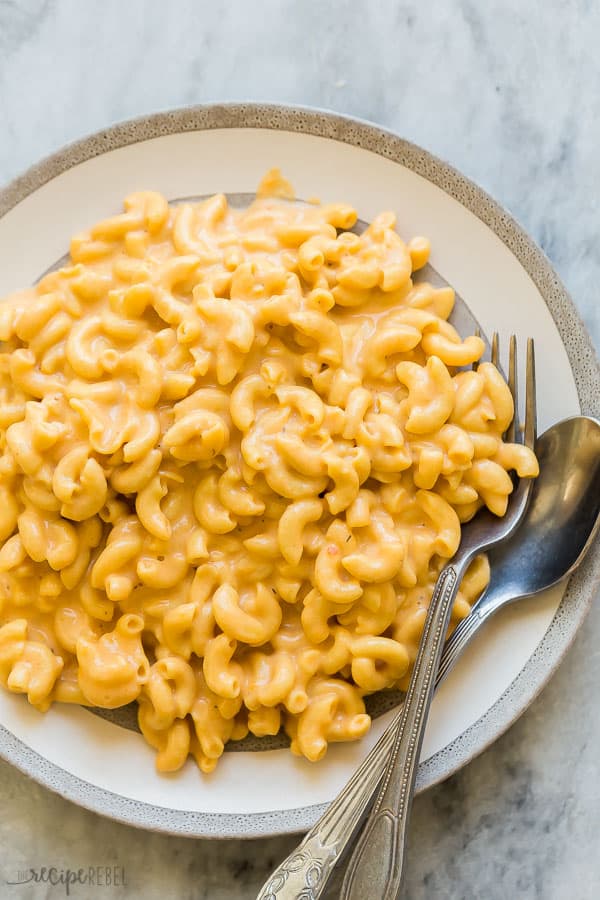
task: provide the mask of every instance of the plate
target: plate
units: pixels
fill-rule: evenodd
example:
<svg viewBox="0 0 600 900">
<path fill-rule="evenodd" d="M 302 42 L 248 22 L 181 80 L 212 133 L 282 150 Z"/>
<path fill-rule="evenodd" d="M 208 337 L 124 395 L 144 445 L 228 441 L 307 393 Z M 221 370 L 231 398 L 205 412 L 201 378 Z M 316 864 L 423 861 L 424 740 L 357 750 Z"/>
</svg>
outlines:
<svg viewBox="0 0 600 900">
<path fill-rule="evenodd" d="M 367 222 L 382 208 L 396 211 L 401 235 L 425 234 L 432 240 L 431 266 L 457 290 L 485 332 L 516 333 L 521 340 L 532 334 L 536 340 L 540 431 L 559 419 L 579 412 L 600 415 L 600 371 L 590 340 L 567 293 L 544 255 L 505 210 L 465 177 L 425 151 L 374 125 L 318 110 L 245 104 L 207 106 L 168 112 L 125 123 L 77 142 L 34 167 L 0 192 L 0 296 L 33 282 L 63 256 L 71 235 L 118 210 L 126 193 L 144 188 L 159 190 L 171 199 L 217 192 L 252 192 L 267 169 L 277 164 L 302 196 L 351 202 Z M 129 728 L 79 707 L 57 706 L 42 716 L 20 697 L 0 691 L 0 755 L 45 786 L 90 809 L 135 826 L 198 837 L 252 837 L 304 830 L 313 824 L 359 764 L 391 718 L 391 710 L 377 718 L 368 737 L 359 743 L 333 746 L 317 766 L 295 758 L 285 749 L 226 753 L 216 772 L 206 778 L 190 761 L 181 772 L 168 776 L 155 773 L 153 751 Z M 547 682 L 581 625 L 600 581 L 600 547 L 597 543 L 565 592 L 558 588 L 502 612 L 473 642 L 435 696 L 422 753 L 416 790 L 421 790 L 449 776 L 489 745 L 518 717 Z"/>
</svg>

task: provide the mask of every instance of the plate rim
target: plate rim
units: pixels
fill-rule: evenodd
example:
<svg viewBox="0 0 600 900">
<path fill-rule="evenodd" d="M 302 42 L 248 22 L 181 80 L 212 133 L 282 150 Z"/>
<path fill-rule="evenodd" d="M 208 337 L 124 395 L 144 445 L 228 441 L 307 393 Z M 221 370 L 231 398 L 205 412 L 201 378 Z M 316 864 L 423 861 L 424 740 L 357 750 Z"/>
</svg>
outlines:
<svg viewBox="0 0 600 900">
<path fill-rule="evenodd" d="M 368 150 L 406 167 L 448 194 L 488 226 L 511 252 L 535 284 L 557 327 L 573 373 L 582 413 L 600 417 L 600 365 L 591 338 L 571 298 L 548 258 L 513 216 L 476 183 L 437 156 L 393 132 L 367 120 L 314 107 L 282 104 L 233 102 L 181 107 L 123 121 L 65 145 L 0 188 L 0 219 L 25 198 L 68 169 L 111 150 L 169 134 L 231 128 L 257 128 L 302 133 L 331 139 Z M 181 811 L 132 800 L 91 784 L 42 757 L 0 724 L 0 756 L 39 783 L 80 806 L 123 823 L 155 831 L 191 837 L 216 838 L 251 838 L 298 832 L 310 828 L 327 807 L 327 803 L 261 813 L 234 814 Z M 488 711 L 454 740 L 419 766 L 417 793 L 448 778 L 495 742 L 519 717 L 548 683 L 573 641 L 600 587 L 600 541 L 596 541 L 584 564 L 571 579 L 543 639 L 518 675 Z"/>
</svg>

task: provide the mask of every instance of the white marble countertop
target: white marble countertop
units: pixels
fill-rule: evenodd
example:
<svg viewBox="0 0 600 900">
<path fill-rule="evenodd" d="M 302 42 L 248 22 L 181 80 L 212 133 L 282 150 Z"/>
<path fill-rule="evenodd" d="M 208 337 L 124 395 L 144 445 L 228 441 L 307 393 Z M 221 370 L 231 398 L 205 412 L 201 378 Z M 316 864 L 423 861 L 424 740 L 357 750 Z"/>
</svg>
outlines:
<svg viewBox="0 0 600 900">
<path fill-rule="evenodd" d="M 598 187 L 600 180 L 599 5 L 588 0 L 433 0 L 426 4 L 388 0 L 263 0 L 208 3 L 201 0 L 105 0 L 100 4 L 71 0 L 0 0 L 0 183 L 72 139 L 121 119 L 169 107 L 219 100 L 269 100 L 327 107 L 377 121 L 447 159 L 508 207 L 545 250 L 569 288 L 595 342 L 600 346 L 600 263 Z M 599 817 L 600 805 L 599 724 L 596 692 L 600 679 L 600 608 L 596 605 L 556 676 L 524 716 L 499 741 L 457 775 L 416 799 L 406 896 L 412 900 L 513 900 L 591 900 L 600 896 Z M 296 837 L 216 844 L 149 834 L 108 821 L 66 802 L 0 762 L 0 898 L 34 900 L 64 896 L 64 887 L 6 885 L 21 868 L 46 865 L 75 869 L 92 865 L 125 867 L 126 886 L 72 889 L 71 897 L 232 900 L 251 899 L 271 868 L 291 850 Z"/>
</svg>

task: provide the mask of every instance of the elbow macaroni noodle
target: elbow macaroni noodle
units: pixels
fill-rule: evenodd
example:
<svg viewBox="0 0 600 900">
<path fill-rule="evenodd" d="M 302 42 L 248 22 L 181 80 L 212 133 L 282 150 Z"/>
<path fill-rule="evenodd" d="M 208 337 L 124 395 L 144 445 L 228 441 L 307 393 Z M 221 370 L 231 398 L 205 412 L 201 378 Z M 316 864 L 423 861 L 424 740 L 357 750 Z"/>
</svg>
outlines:
<svg viewBox="0 0 600 900">
<path fill-rule="evenodd" d="M 412 283 L 412 272 L 426 264 L 430 246 L 424 237 L 402 242 L 392 212 L 379 215 L 361 236 L 351 231 L 357 215 L 349 205 L 292 204 L 290 187 L 273 169 L 247 210 L 229 209 L 224 195 L 171 207 L 158 193 L 140 192 L 126 198 L 124 211 L 71 240 L 71 263 L 0 304 L 0 682 L 43 711 L 55 700 L 111 708 L 138 701 L 140 730 L 157 753 L 158 770 L 177 770 L 191 754 L 203 772 L 213 770 L 228 740 L 288 732 L 293 752 L 317 761 L 331 742 L 358 739 L 370 728 L 363 695 L 391 687 L 406 687 L 437 573 L 458 547 L 462 524 L 483 505 L 502 516 L 512 487 L 508 469 L 526 477 L 538 474 L 533 453 L 501 439 L 514 414 L 510 392 L 497 368 L 483 361 L 475 371 L 462 368 L 481 358 L 485 344 L 475 335 L 463 340 L 449 323 L 453 290 Z M 453 623 L 466 616 L 490 577 L 482 556 L 471 565 L 453 609 Z"/>
</svg>

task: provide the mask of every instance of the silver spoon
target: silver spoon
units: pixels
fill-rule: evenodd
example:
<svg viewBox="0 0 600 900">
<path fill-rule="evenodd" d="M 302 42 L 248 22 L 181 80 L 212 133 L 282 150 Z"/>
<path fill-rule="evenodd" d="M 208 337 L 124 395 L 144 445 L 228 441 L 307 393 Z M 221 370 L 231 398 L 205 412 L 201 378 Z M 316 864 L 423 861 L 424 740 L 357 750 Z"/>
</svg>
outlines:
<svg viewBox="0 0 600 900">
<path fill-rule="evenodd" d="M 534 482 L 530 504 L 517 534 L 490 553 L 492 576 L 490 586 L 467 619 L 457 628 L 445 647 L 436 684 L 447 674 L 468 642 L 491 615 L 506 604 L 550 588 L 573 573 L 589 549 L 600 527 L 600 421 L 581 416 L 564 420 L 554 425 L 537 440 L 535 447 L 540 463 L 540 475 Z M 334 867 L 350 844 L 361 818 L 367 811 L 377 784 L 381 778 L 395 734 L 390 725 L 346 786 L 300 844 L 272 874 L 256 900 L 317 900 L 326 888 Z M 370 895 L 374 900 L 384 895 L 381 886 L 374 884 Z M 353 820 L 353 827 L 348 828 L 348 816 Z"/>
<path fill-rule="evenodd" d="M 530 506 L 518 533 L 488 553 L 492 574 L 490 584 L 468 617 L 460 622 L 445 646 L 436 685 L 446 676 L 473 636 L 488 618 L 505 605 L 548 589 L 572 574 L 584 557 L 600 528 L 600 421 L 582 416 L 560 421 L 542 435 L 535 444 L 540 466 L 540 477 L 534 484 Z M 552 478 L 554 484 L 546 484 Z"/>
</svg>

